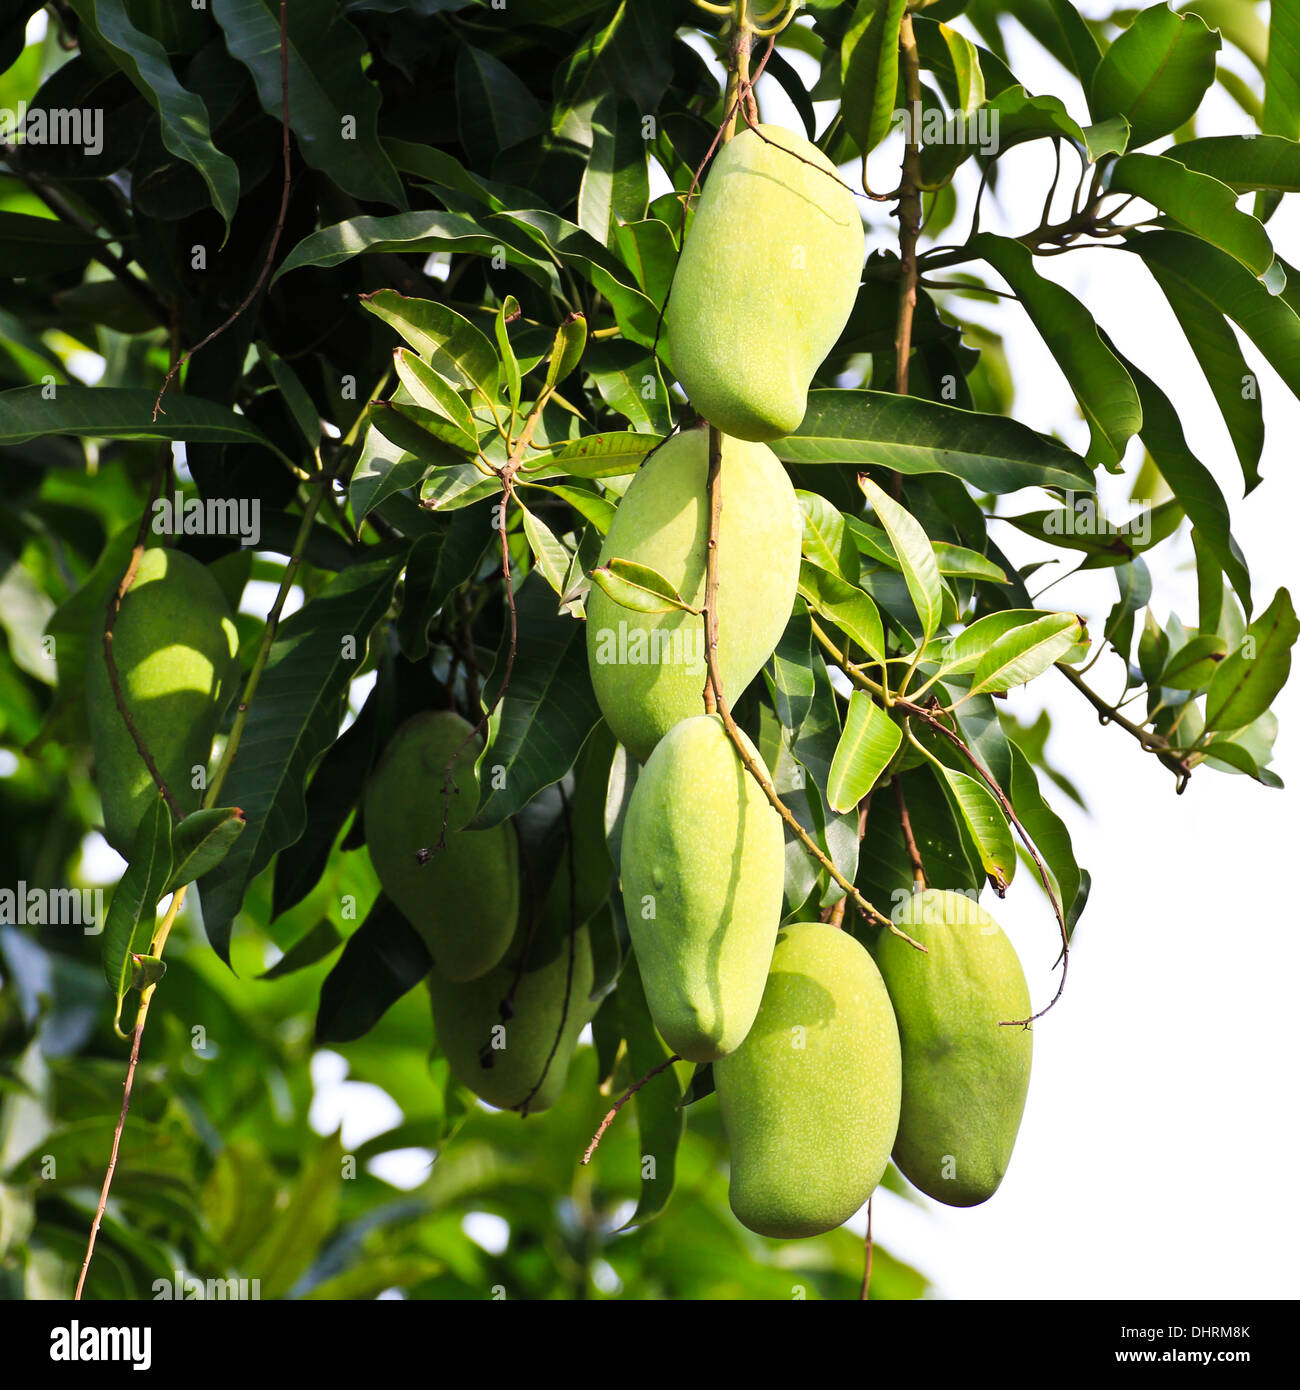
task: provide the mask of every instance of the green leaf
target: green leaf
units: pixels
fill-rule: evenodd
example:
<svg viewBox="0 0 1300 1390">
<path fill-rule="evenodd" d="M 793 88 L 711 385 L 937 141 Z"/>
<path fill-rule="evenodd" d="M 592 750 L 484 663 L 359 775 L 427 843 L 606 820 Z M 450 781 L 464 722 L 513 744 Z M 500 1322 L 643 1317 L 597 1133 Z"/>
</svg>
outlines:
<svg viewBox="0 0 1300 1390">
<path fill-rule="evenodd" d="M 1237 208 L 1234 190 L 1210 176 L 1190 170 L 1174 159 L 1142 154 L 1126 154 L 1107 169 L 1108 187 L 1114 191 L 1131 193 L 1154 205 L 1188 230 L 1238 260 L 1256 277 L 1263 277 L 1275 260 L 1272 245 L 1261 223 Z"/>
<path fill-rule="evenodd" d="M 1132 363 L 1126 364 L 1137 387 L 1143 408 L 1142 440 L 1160 472 L 1198 532 L 1206 548 L 1220 566 L 1249 610 L 1251 603 L 1250 577 L 1240 550 L 1231 532 L 1227 503 L 1212 473 L 1188 448 L 1177 412 L 1163 392 Z"/>
<path fill-rule="evenodd" d="M 1194 14 L 1176 14 L 1163 3 L 1139 11 L 1129 29 L 1121 33 L 1105 53 L 1091 78 L 1088 103 L 1094 120 L 1123 114 L 1132 128 L 1131 145 L 1138 148 L 1177 129 L 1195 114 L 1214 78 L 1221 37 Z"/>
<path fill-rule="evenodd" d="M 561 325 L 556 334 L 548 361 L 543 394 L 549 396 L 576 367 L 581 359 L 587 338 L 587 322 L 582 314 L 576 313 L 569 316 Z"/>
<path fill-rule="evenodd" d="M 636 430 L 665 436 L 673 429 L 668 392 L 657 362 L 639 344 L 615 340 L 589 340 L 583 362 L 584 369 L 590 376 L 603 400 L 610 409 L 624 416 Z"/>
<path fill-rule="evenodd" d="M 1238 324 L 1283 379 L 1291 393 L 1300 398 L 1300 318 L 1283 295 L 1275 295 L 1233 258 L 1187 234 L 1169 231 L 1126 234 L 1127 249 L 1139 254 L 1162 283 L 1165 276 L 1186 292 L 1200 298 Z"/>
<path fill-rule="evenodd" d="M 457 426 L 446 421 L 442 412 L 435 413 L 420 406 L 390 400 L 372 404 L 371 414 L 372 426 L 392 443 L 411 455 L 421 466 L 421 475 L 412 476 L 404 485 L 413 485 L 426 469 L 437 467 L 449 467 L 466 464 L 480 476 L 486 478 L 476 464 L 469 463 L 466 456 L 478 452 L 473 436 L 467 437 Z"/>
<path fill-rule="evenodd" d="M 205 929 L 217 954 L 228 963 L 231 928 L 247 887 L 279 849 L 299 839 L 306 821 L 304 790 L 310 769 L 337 738 L 347 688 L 365 660 L 370 633 L 389 610 L 405 551 L 376 546 L 365 561 L 341 572 L 295 613 L 281 623 L 248 714 L 240 744 L 222 790 L 223 799 L 243 809 L 248 825 L 224 859 L 199 880 Z"/>
<path fill-rule="evenodd" d="M 1011 745 L 1013 769 L 1009 797 L 1018 818 L 1036 847 L 1058 892 L 1067 920 L 1067 927 L 1072 930 L 1086 898 L 1085 874 L 1077 865 L 1068 828 L 1042 796 L 1035 769 L 1022 749 L 1013 741 Z"/>
<path fill-rule="evenodd" d="M 7 276 L 17 277 L 80 269 L 101 244 L 95 236 L 50 217 L 10 211 L 0 211 L 0 252 Z M 146 326 L 152 327 L 152 319 Z"/>
<path fill-rule="evenodd" d="M 939 668 L 941 675 L 950 676 L 973 672 L 989 649 L 1007 633 L 1040 621 L 1046 617 L 1075 617 L 1038 610 L 1002 610 L 982 616 L 959 633 L 949 638 L 942 647 Z"/>
<path fill-rule="evenodd" d="M 536 794 L 568 773 L 600 715 L 590 680 L 585 647 L 584 624 L 559 613 L 545 585 L 530 576 L 521 587 L 516 599 L 519 635 L 514 667 L 501 704 L 498 726 L 480 761 L 481 768 L 501 769 L 500 777 L 484 778 L 485 796 L 470 827 L 476 830 L 498 825 L 526 805 Z M 489 706 L 501 684 L 507 650 L 503 643 L 484 694 Z"/>
<path fill-rule="evenodd" d="M 394 327 L 431 367 L 459 390 L 476 389 L 489 400 L 496 400 L 499 380 L 499 362 L 493 345 L 480 330 L 455 311 L 437 302 L 404 296 L 395 291 L 386 289 L 359 297 L 363 306 Z"/>
<path fill-rule="evenodd" d="M 172 70 L 165 50 L 155 39 L 135 26 L 124 0 L 73 0 L 73 6 L 83 24 L 93 29 L 106 46 L 113 59 L 158 113 L 162 141 L 170 152 L 194 167 L 207 186 L 213 205 L 224 220 L 227 235 L 240 198 L 239 165 L 212 144 L 208 110 L 201 97 L 180 84 Z"/>
<path fill-rule="evenodd" d="M 542 132 L 546 127 L 545 111 L 522 80 L 496 56 L 461 39 L 456 46 L 455 84 L 460 140 L 474 166 L 487 168 L 500 151 L 519 144 Z"/>
<path fill-rule="evenodd" d="M 237 807 L 199 809 L 185 817 L 174 829 L 171 842 L 173 866 L 164 894 L 191 882 L 213 869 L 226 855 L 245 827 L 244 813 Z"/>
<path fill-rule="evenodd" d="M 941 770 L 954 807 L 969 830 L 985 873 L 1000 891 L 1010 883 L 1015 874 L 1016 854 L 1011 828 L 1001 807 L 983 782 L 965 773 L 944 766 Z"/>
<path fill-rule="evenodd" d="M 593 141 L 590 155 L 580 185 L 578 203 L 578 225 L 608 247 L 612 242 L 616 224 L 635 222 L 644 217 L 649 198 L 647 163 L 647 143 L 643 136 L 643 119 L 636 105 L 606 95 L 595 108 L 591 120 Z"/>
<path fill-rule="evenodd" d="M 321 985 L 314 1035 L 316 1044 L 352 1042 L 368 1033 L 390 1007 L 427 975 L 433 962 L 423 940 L 392 903 L 381 892 L 362 923 L 347 940 L 344 949 Z"/>
<path fill-rule="evenodd" d="M 850 695 L 845 724 L 832 761 L 826 790 L 828 803 L 838 814 L 855 810 L 891 762 L 901 743 L 902 734 L 899 727 L 866 691 L 854 690 Z"/>
<path fill-rule="evenodd" d="M 1250 134 L 1205 137 L 1175 144 L 1163 156 L 1177 161 L 1190 169 L 1217 179 L 1239 193 L 1262 190 L 1281 192 L 1300 192 L 1300 143 L 1280 135 Z"/>
<path fill-rule="evenodd" d="M 445 252 L 477 255 L 487 258 L 499 257 L 543 289 L 559 287 L 552 269 L 542 260 L 508 243 L 467 216 L 454 212 L 421 210 L 385 216 L 358 216 L 312 232 L 297 243 L 273 275 L 272 285 L 292 271 L 306 267 L 329 269 L 360 254 L 399 254 Z"/>
<path fill-rule="evenodd" d="M 521 480 L 542 479 L 565 474 L 585 478 L 598 478 L 622 476 L 636 472 L 649 453 L 663 441 L 651 434 L 611 432 L 567 441 L 553 449 L 549 454 L 532 459 L 520 470 Z"/>
<path fill-rule="evenodd" d="M 247 1257 L 247 1267 L 259 1270 L 260 1290 L 268 1298 L 278 1299 L 286 1295 L 308 1267 L 336 1226 L 342 1190 L 343 1152 L 340 1136 L 336 1134 L 321 1141 L 316 1151 L 305 1158 L 287 1203 L 274 1214 L 264 1235 Z"/>
<path fill-rule="evenodd" d="M 85 437 L 152 440 L 181 440 L 206 443 L 255 444 L 272 450 L 274 446 L 248 418 L 212 401 L 180 394 L 168 394 L 156 423 L 151 419 L 157 391 L 130 388 L 57 385 L 20 387 L 0 392 L 0 445 L 23 443 L 43 436 L 65 434 Z"/>
<path fill-rule="evenodd" d="M 860 0 L 841 44 L 842 101 L 841 114 L 844 125 L 854 143 L 863 154 L 869 153 L 888 133 L 898 85 L 899 41 L 900 24 L 907 7 L 906 0 Z"/>
<path fill-rule="evenodd" d="M 456 444 L 470 452 L 477 450 L 478 426 L 466 403 L 454 388 L 438 373 L 407 347 L 394 350 L 394 364 L 400 381 L 419 406 L 434 413 L 455 427 L 457 434 L 453 437 Z"/>
<path fill-rule="evenodd" d="M 365 76 L 368 55 L 365 41 L 332 0 L 295 0 L 287 9 L 288 51 L 288 119 L 303 159 L 357 199 L 405 207 L 406 199 L 400 179 L 377 136 L 380 89 Z M 212 11 L 231 55 L 248 69 L 262 109 L 278 123 L 283 112 L 278 6 L 264 0 L 212 0 Z"/>
<path fill-rule="evenodd" d="M 1086 91 L 1101 57 L 1101 52 L 1095 37 L 1072 0 L 1011 0 L 1007 7 L 1018 21 L 1069 71 L 1077 77 Z"/>
<path fill-rule="evenodd" d="M 161 792 L 146 812 L 136 832 L 128 865 L 113 894 L 104 930 L 103 951 L 104 974 L 114 995 L 119 1018 L 122 1002 L 132 983 L 131 955 L 144 952 L 150 943 L 156 924 L 156 910 L 172 872 L 172 817 Z"/>
<path fill-rule="evenodd" d="M 640 1195 L 635 1211 L 620 1230 L 642 1225 L 659 1213 L 668 1202 L 674 1187 L 677 1149 L 685 1128 L 682 1085 L 674 1064 L 646 1083 L 634 1094 L 639 1138 Z M 627 1041 L 629 1074 L 638 1080 L 673 1055 L 660 1038 L 649 1013 L 636 961 L 631 959 L 620 974 L 616 998 L 623 1034 Z"/>
<path fill-rule="evenodd" d="M 959 32 L 941 23 L 940 29 L 951 58 L 956 80 L 958 97 L 957 110 L 968 116 L 985 103 L 985 85 L 978 52 L 976 45 Z"/>
<path fill-rule="evenodd" d="M 1286 136 L 1294 140 L 1300 133 L 1300 4 L 1295 0 L 1271 0 L 1262 129 L 1269 134 Z"/>
<path fill-rule="evenodd" d="M 603 536 L 611 526 L 616 510 L 615 505 L 604 496 L 593 491 L 562 484 L 532 484 L 566 501 Z"/>
<path fill-rule="evenodd" d="M 1103 342 L 1090 312 L 1070 292 L 1037 274 L 1031 253 L 1018 242 L 981 232 L 968 243 L 972 251 L 987 261 L 1010 286 L 1065 375 L 1092 433 L 1088 461 L 1114 469 L 1120 464 L 1129 438 L 1141 428 L 1141 409 L 1133 382 L 1123 365 Z"/>
<path fill-rule="evenodd" d="M 1215 633 L 1196 635 L 1175 653 L 1159 675 L 1159 685 L 1173 689 L 1193 691 L 1202 689 L 1209 685 L 1219 664 L 1227 653 L 1227 643 Z"/>
<path fill-rule="evenodd" d="M 521 375 L 520 366 L 509 336 L 508 323 L 520 315 L 520 305 L 513 295 L 507 295 L 498 310 L 494 323 L 496 343 L 505 375 L 509 402 L 512 410 L 518 410 L 521 394 Z"/>
<path fill-rule="evenodd" d="M 1013 628 L 994 641 L 981 658 L 974 670 L 970 693 L 1005 691 L 1034 679 L 1049 668 L 1080 640 L 1084 630 L 1079 617 L 1069 613 L 1054 613 L 1027 624 Z"/>
<path fill-rule="evenodd" d="M 655 613 L 681 610 L 692 613 L 699 611 L 687 603 L 670 581 L 652 568 L 613 556 L 606 565 L 592 570 L 591 578 L 613 601 L 621 606 L 638 612 Z"/>
<path fill-rule="evenodd" d="M 949 117 L 941 140 L 924 146 L 921 157 L 922 183 L 929 187 L 936 187 L 948 181 L 964 160 L 979 151 L 995 159 L 1015 145 L 1040 138 L 1063 137 L 1087 149 L 1087 134 L 1069 114 L 1065 106 L 1056 96 L 1030 96 L 1021 85 L 1008 88 L 986 103 L 979 121 L 987 121 L 990 131 L 996 126 L 996 145 L 991 149 L 983 147 L 975 137 L 982 128 L 976 119 L 960 114 Z"/>
<path fill-rule="evenodd" d="M 566 589 L 566 578 L 571 558 L 569 552 L 549 527 L 520 501 L 516 495 L 516 501 L 521 509 L 525 534 L 536 563 L 537 568 L 557 595 L 564 596 Z"/>
<path fill-rule="evenodd" d="M 799 591 L 814 610 L 835 625 L 877 662 L 884 662 L 884 632 L 879 610 L 870 595 L 836 575 L 805 560 L 800 565 Z"/>
<path fill-rule="evenodd" d="M 1014 420 L 884 392 L 849 390 L 815 390 L 809 393 L 807 413 L 795 433 L 770 445 L 783 462 L 800 465 L 827 464 L 877 465 L 907 474 L 943 473 L 963 479 L 979 490 L 1002 494 L 1030 486 L 1074 487 L 1092 484 L 1092 472 L 1077 455 Z"/>
<path fill-rule="evenodd" d="M 1218 665 L 1207 694 L 1205 724 L 1206 730 L 1230 730 L 1242 728 L 1252 723 L 1267 711 L 1285 684 L 1291 665 L 1291 650 L 1300 630 L 1289 593 L 1285 588 L 1279 589 L 1267 611 L 1252 623 L 1241 646 Z"/>
<path fill-rule="evenodd" d="M 937 631 L 942 618 L 943 601 L 942 584 L 933 547 L 921 526 L 909 512 L 864 475 L 858 475 L 859 485 L 889 537 L 926 639 Z"/>
<path fill-rule="evenodd" d="M 943 542 L 932 542 L 939 574 L 946 576 L 956 576 L 1004 584 L 1010 582 L 1005 571 L 982 554 L 968 548 Z"/>
<path fill-rule="evenodd" d="M 264 342 L 260 341 L 256 345 L 259 358 L 269 371 L 276 386 L 288 407 L 309 449 L 314 451 L 320 442 L 322 424 L 319 412 L 306 389 L 293 369 Z"/>
</svg>

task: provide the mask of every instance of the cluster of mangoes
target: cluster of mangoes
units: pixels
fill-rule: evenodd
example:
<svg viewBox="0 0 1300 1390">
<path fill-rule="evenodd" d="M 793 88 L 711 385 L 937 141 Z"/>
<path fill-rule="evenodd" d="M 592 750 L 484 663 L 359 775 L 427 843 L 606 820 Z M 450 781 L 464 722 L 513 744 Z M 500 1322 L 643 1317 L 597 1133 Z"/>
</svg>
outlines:
<svg viewBox="0 0 1300 1390">
<path fill-rule="evenodd" d="M 696 429 L 671 438 L 637 473 L 609 528 L 599 563 L 617 558 L 657 570 L 688 604 L 652 614 L 621 607 L 606 590 L 593 589 L 586 608 L 592 681 L 605 719 L 641 767 L 620 836 L 623 902 L 650 1013 L 665 1042 L 684 1060 L 712 1064 L 723 1124 L 731 1148 L 731 1207 L 751 1230 L 777 1237 L 810 1236 L 839 1226 L 866 1202 L 892 1156 L 913 1183 L 944 1202 L 967 1206 L 990 1197 L 1005 1172 L 1023 1108 L 1031 1046 L 1029 1032 L 999 1025 L 1029 1014 L 1028 992 L 1012 947 L 989 916 L 963 895 L 927 891 L 912 898 L 899 925 L 928 951 L 883 931 L 869 952 L 847 931 L 817 921 L 782 926 L 785 848 L 781 819 L 744 764 L 720 716 L 704 712 L 703 606 L 709 537 L 708 430 Z M 766 442 L 798 428 L 812 379 L 849 319 L 861 273 L 865 236 L 854 198 L 820 150 L 787 131 L 760 125 L 726 143 L 713 164 L 682 252 L 666 316 L 670 363 L 696 409 L 721 433 L 717 616 L 719 680 L 729 700 L 739 696 L 770 657 L 789 618 L 798 585 L 801 519 L 789 478 Z M 761 768 L 760 753 L 739 733 L 749 759 Z"/>
</svg>

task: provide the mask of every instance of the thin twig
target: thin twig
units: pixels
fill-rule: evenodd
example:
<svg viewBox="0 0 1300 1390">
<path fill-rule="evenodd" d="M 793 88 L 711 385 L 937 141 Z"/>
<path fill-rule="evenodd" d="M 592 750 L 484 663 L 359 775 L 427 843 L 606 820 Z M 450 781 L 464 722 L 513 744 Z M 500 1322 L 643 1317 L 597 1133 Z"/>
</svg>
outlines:
<svg viewBox="0 0 1300 1390">
<path fill-rule="evenodd" d="M 1167 740 L 1157 733 L 1149 731 L 1120 714 L 1117 708 L 1109 704 L 1083 680 L 1081 676 L 1067 665 L 1057 662 L 1057 668 L 1089 701 L 1097 711 L 1102 724 L 1113 723 L 1136 739 L 1145 751 L 1152 753 L 1179 778 L 1177 790 L 1181 794 L 1191 776 L 1193 766 L 1184 758 L 1178 757 Z"/>
<path fill-rule="evenodd" d="M 872 1205 L 875 1194 L 868 1199 L 867 1209 L 868 1215 L 865 1239 L 865 1256 L 864 1275 L 861 1288 L 860 1301 L 868 1301 L 869 1294 L 873 1260 Z"/>
<path fill-rule="evenodd" d="M 288 71 L 287 1 L 279 0 L 279 50 L 280 54 L 283 181 L 280 207 L 269 245 L 256 281 L 238 307 L 217 327 L 173 362 L 156 397 L 152 417 L 155 423 L 162 410 L 162 399 L 169 385 L 192 356 L 229 328 L 245 311 L 261 291 L 269 275 L 286 220 L 291 178 Z"/>
<path fill-rule="evenodd" d="M 911 862 L 914 880 L 917 890 L 924 890 L 927 885 L 922 858 L 914 836 L 909 814 L 905 799 L 900 776 L 895 775 L 891 782 L 905 845 Z"/>
<path fill-rule="evenodd" d="M 581 1164 L 587 1165 L 607 1129 L 626 1102 L 652 1079 L 681 1058 L 675 1053 L 653 1068 L 637 1081 L 619 1098 L 605 1116 L 582 1157 Z"/>
<path fill-rule="evenodd" d="M 919 123 L 915 118 L 921 107 L 920 64 L 911 15 L 905 13 L 899 29 L 900 57 L 908 106 L 914 117 L 909 126 L 903 158 L 898 213 L 900 228 L 900 287 L 895 339 L 895 392 L 901 395 L 908 395 L 909 369 L 918 280 L 917 251 L 922 215 L 920 160 L 921 153 Z M 901 488 L 901 474 L 895 474 L 895 496 Z"/>
</svg>

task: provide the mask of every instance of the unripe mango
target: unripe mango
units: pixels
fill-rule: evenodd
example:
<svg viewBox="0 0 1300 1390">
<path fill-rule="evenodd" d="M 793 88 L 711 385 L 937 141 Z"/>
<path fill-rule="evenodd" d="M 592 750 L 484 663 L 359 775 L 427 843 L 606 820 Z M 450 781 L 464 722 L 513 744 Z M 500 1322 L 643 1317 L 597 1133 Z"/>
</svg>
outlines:
<svg viewBox="0 0 1300 1390">
<path fill-rule="evenodd" d="M 621 872 L 625 911 L 651 1017 L 665 1042 L 683 1058 L 703 1063 L 723 1056 L 742 1044 L 759 1008 L 781 916 L 785 842 L 780 818 L 743 764 L 718 715 L 699 715 L 678 723 L 657 745 L 633 787 L 621 837 Z M 747 750 L 758 759 L 757 749 L 745 738 Z"/>
<path fill-rule="evenodd" d="M 529 947 L 527 923 L 522 921 L 503 961 L 485 975 L 469 982 L 450 982 L 435 966 L 428 978 L 437 1040 L 456 1079 L 490 1104 L 506 1110 L 526 1106 L 527 1114 L 545 1110 L 561 1095 L 578 1038 L 595 1010 L 590 997 L 594 974 L 589 928 L 579 925 L 573 936 L 571 980 L 568 931 L 548 931 L 540 925 Z M 526 956 L 526 966 L 513 995 L 510 1018 L 502 1019 L 500 1006 L 514 984 L 518 963 Z"/>
<path fill-rule="evenodd" d="M 517 847 L 514 832 L 507 822 L 480 832 L 462 829 L 477 810 L 479 796 L 474 764 L 483 743 L 480 736 L 469 739 L 473 727 L 453 711 L 423 712 L 407 720 L 393 736 L 365 790 L 364 815 L 369 856 L 385 893 L 420 934 L 441 973 L 450 981 L 472 980 L 490 970 L 506 951 L 516 926 L 519 899 Z M 444 780 L 454 758 L 450 806 L 444 800 Z M 442 837 L 444 810 L 447 816 L 446 843 L 435 849 Z M 424 864 L 416 857 L 422 848 L 433 852 Z"/>
<path fill-rule="evenodd" d="M 760 1234 L 788 1239 L 818 1235 L 843 1224 L 867 1201 L 884 1173 L 898 1125 L 901 1087 L 899 1037 L 888 994 L 869 953 L 850 934 L 828 924 L 806 923 L 781 929 L 759 1013 L 747 1038 L 735 1052 L 714 1063 L 713 1072 L 723 1127 L 731 1148 L 730 1204 L 739 1221 Z"/>
<path fill-rule="evenodd" d="M 802 523 L 795 493 L 781 464 L 767 447 L 723 437 L 720 474 L 723 501 L 718 535 L 718 662 L 725 695 L 733 705 L 771 654 L 789 619 L 797 591 Z M 587 643 L 592 682 L 601 710 L 617 738 L 643 762 L 659 739 L 680 720 L 702 712 L 706 664 L 703 617 L 680 610 L 646 614 L 620 605 L 594 585 L 587 598 Z M 704 601 L 708 531 L 708 430 L 698 428 L 669 439 L 641 468 L 621 501 L 600 552 L 600 565 L 615 557 L 646 565 L 668 579 L 686 602 L 699 609 Z"/>
<path fill-rule="evenodd" d="M 207 765 L 220 719 L 239 678 L 237 631 L 220 587 L 204 565 L 178 550 L 156 547 L 145 550 L 113 625 L 113 655 L 125 704 L 161 776 L 182 814 L 197 809 L 203 792 L 193 785 L 195 767 Z M 158 788 L 117 706 L 104 655 L 102 622 L 96 621 L 90 634 L 86 673 L 87 711 L 107 839 L 120 854 L 129 855 L 142 816 L 158 795 Z"/>
<path fill-rule="evenodd" d="M 993 918 L 973 899 L 959 893 L 927 890 L 906 901 L 898 925 L 928 948 L 924 955 L 889 931 L 882 931 L 872 947 L 897 1015 L 903 1051 L 903 1101 L 894 1159 L 901 1171 L 917 1188 L 945 1204 L 964 1207 L 984 1202 L 996 1191 L 1007 1169 L 1023 1111 L 1030 1074 L 1032 1034 L 1024 1028 L 999 1026 L 1005 1021 L 1024 1020 L 1032 1012 L 1027 984 L 1015 950 Z"/>
<path fill-rule="evenodd" d="M 805 139 L 777 126 L 762 125 L 741 132 L 718 152 L 709 171 L 676 271 L 665 317 L 671 366 L 695 409 L 723 432 L 747 440 L 772 440 L 792 433 L 804 418 L 810 381 L 845 328 L 858 293 L 866 241 L 855 199 L 825 155 Z"/>
</svg>

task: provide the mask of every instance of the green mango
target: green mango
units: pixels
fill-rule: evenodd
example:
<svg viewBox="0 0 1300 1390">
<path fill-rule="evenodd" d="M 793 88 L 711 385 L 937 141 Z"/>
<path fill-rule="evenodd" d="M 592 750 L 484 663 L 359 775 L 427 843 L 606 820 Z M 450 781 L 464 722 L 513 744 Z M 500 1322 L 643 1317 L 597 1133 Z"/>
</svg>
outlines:
<svg viewBox="0 0 1300 1390">
<path fill-rule="evenodd" d="M 427 979 L 437 1039 L 455 1078 L 486 1102 L 504 1110 L 526 1106 L 527 1114 L 545 1110 L 560 1097 L 580 1034 L 594 1013 L 593 990 L 594 966 L 588 925 L 575 928 L 570 962 L 569 930 L 539 925 L 530 944 L 528 923 L 522 921 L 503 960 L 485 975 L 468 982 L 449 981 L 435 966 Z M 501 1004 L 511 992 L 521 960 L 527 963 L 515 989 L 509 1018 L 502 1019 Z"/>
<path fill-rule="evenodd" d="M 801 517 L 794 491 L 780 462 L 767 447 L 723 437 L 720 475 L 723 499 L 719 530 L 718 661 L 725 694 L 733 705 L 771 655 L 789 619 L 797 591 L 801 540 Z M 587 598 L 587 644 L 592 683 L 603 715 L 618 739 L 643 762 L 658 740 L 678 721 L 702 712 L 706 665 L 703 617 L 678 609 L 648 614 L 620 605 L 594 585 Z M 621 501 L 599 555 L 601 566 L 615 557 L 643 564 L 663 575 L 691 607 L 703 606 L 709 521 L 707 500 L 708 430 L 695 429 L 669 439 L 641 468 Z"/>
<path fill-rule="evenodd" d="M 800 923 L 780 930 L 760 1010 L 748 1037 L 736 1051 L 714 1063 L 713 1073 L 723 1127 L 731 1148 L 730 1203 L 740 1222 L 759 1234 L 783 1238 L 811 1237 L 841 1226 L 868 1200 L 884 1173 L 899 1120 L 901 1082 L 899 1036 L 889 996 L 868 951 L 848 933 L 828 924 Z"/>
<path fill-rule="evenodd" d="M 678 723 L 657 745 L 633 787 L 622 832 L 621 871 L 625 912 L 651 1015 L 665 1042 L 684 1059 L 705 1063 L 730 1053 L 744 1041 L 759 1008 L 781 917 L 785 841 L 781 819 L 743 764 L 718 715 L 698 715 Z M 746 738 L 747 750 L 757 759 L 758 753 Z"/>
<path fill-rule="evenodd" d="M 1027 983 L 1014 948 L 993 918 L 972 898 L 951 891 L 927 890 L 905 901 L 897 925 L 928 948 L 924 955 L 892 933 L 882 929 L 872 948 L 897 1014 L 903 1051 L 903 1102 L 894 1159 L 901 1171 L 921 1191 L 946 1204 L 965 1208 L 985 1201 L 996 1191 L 1009 1165 L 1025 1102 L 1031 1065 L 1032 1035 L 1027 1029 L 999 1026 L 1005 1021 L 1027 1019 L 1032 1011 Z"/>
<path fill-rule="evenodd" d="M 854 198 L 824 154 L 805 139 L 777 126 L 762 125 L 741 132 L 718 152 L 709 171 L 676 270 L 665 317 L 670 365 L 697 412 L 725 433 L 747 440 L 772 440 L 791 434 L 804 419 L 810 382 L 847 324 L 860 284 L 865 248 L 864 226 Z"/>
<path fill-rule="evenodd" d="M 422 937 L 441 973 L 452 981 L 471 980 L 488 972 L 503 956 L 515 931 L 519 902 L 518 853 L 514 832 L 509 822 L 478 832 L 463 828 L 474 815 L 480 800 L 474 765 L 482 745 L 481 735 L 468 739 L 473 727 L 454 711 L 421 712 L 406 721 L 393 735 L 365 789 L 364 814 L 368 852 L 383 890 Z M 454 758 L 450 807 L 444 799 L 444 780 Z M 445 846 L 434 849 L 442 837 L 444 809 L 447 817 Z M 416 856 L 423 848 L 434 852 L 423 865 Z"/>
<path fill-rule="evenodd" d="M 239 681 L 238 636 L 226 600 L 208 568 L 182 552 L 162 547 L 146 548 L 113 625 L 113 652 L 124 701 L 134 724 L 182 814 L 199 807 L 203 788 L 194 786 L 196 768 L 207 766 L 220 719 Z M 142 816 L 158 795 L 157 786 L 117 706 L 104 655 L 102 621 L 96 621 L 89 636 L 86 670 L 87 713 L 108 842 L 122 855 L 129 855 Z"/>
</svg>

